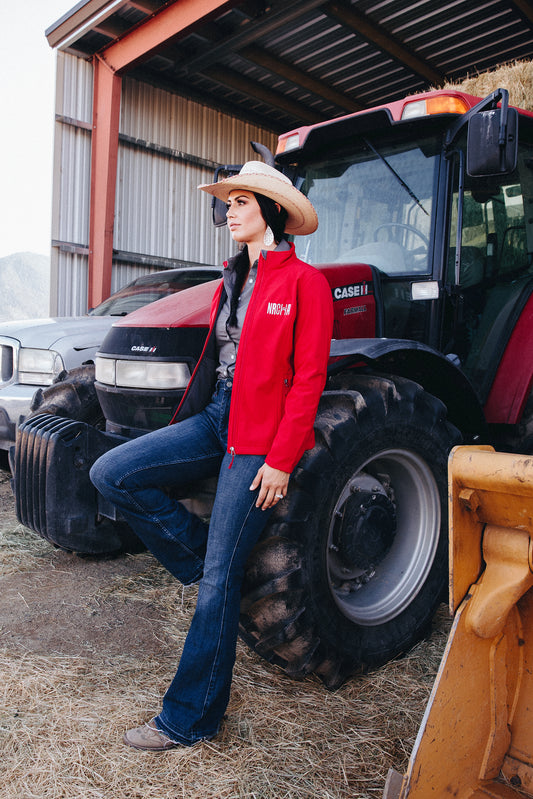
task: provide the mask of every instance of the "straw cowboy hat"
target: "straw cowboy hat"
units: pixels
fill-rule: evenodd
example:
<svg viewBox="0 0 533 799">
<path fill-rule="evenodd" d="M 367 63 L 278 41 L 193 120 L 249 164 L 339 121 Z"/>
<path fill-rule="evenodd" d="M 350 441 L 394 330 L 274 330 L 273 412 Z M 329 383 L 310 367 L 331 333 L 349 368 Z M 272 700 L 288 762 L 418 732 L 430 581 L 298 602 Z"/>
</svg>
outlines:
<svg viewBox="0 0 533 799">
<path fill-rule="evenodd" d="M 304 194 L 294 187 L 289 178 L 273 167 L 259 161 L 249 161 L 243 165 L 239 174 L 212 184 L 201 184 L 198 188 L 226 202 L 231 191 L 239 189 L 261 194 L 270 198 L 281 205 L 289 213 L 285 229 L 287 234 L 305 235 L 314 232 L 318 225 L 317 214 L 312 204 Z"/>
</svg>

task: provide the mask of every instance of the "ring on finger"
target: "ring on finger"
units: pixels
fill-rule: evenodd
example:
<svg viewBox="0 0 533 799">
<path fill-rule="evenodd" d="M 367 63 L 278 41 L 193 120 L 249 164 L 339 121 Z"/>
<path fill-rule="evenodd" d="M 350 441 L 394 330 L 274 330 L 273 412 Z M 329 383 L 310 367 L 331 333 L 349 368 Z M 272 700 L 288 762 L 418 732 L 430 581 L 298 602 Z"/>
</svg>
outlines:
<svg viewBox="0 0 533 799">
<path fill-rule="evenodd" d="M 275 494 L 275 498 L 279 499 L 283 499 L 284 497 L 284 495 L 282 494 Z"/>
</svg>

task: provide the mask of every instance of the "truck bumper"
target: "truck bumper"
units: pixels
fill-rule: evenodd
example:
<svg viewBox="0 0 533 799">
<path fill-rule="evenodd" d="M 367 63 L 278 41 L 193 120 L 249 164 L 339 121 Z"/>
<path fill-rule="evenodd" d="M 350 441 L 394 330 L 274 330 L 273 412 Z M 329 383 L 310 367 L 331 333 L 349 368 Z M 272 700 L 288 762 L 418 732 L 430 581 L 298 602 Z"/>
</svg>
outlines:
<svg viewBox="0 0 533 799">
<path fill-rule="evenodd" d="M 90 467 L 99 456 L 122 441 L 84 423 L 45 413 L 36 415 L 19 425 L 12 465 L 17 518 L 22 523 L 58 547 L 81 553 L 96 554 L 120 549 L 121 539 L 110 523 L 101 523 L 98 514 L 98 495 L 89 478 Z"/>
<path fill-rule="evenodd" d="M 17 424 L 28 415 L 33 396 L 38 387 L 31 385 L 12 384 L 0 389 L 0 449 L 8 450 L 15 442 Z"/>
</svg>

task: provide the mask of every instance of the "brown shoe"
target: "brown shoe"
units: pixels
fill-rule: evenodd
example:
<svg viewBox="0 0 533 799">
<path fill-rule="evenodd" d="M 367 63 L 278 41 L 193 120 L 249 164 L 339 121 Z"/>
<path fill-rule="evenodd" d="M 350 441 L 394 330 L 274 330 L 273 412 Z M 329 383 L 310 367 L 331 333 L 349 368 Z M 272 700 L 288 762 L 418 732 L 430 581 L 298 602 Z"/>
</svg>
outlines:
<svg viewBox="0 0 533 799">
<path fill-rule="evenodd" d="M 133 748 L 146 751 L 159 752 L 166 751 L 180 746 L 180 744 L 172 740 L 164 733 L 158 730 L 153 719 L 140 727 L 129 730 L 124 734 L 123 741 L 129 746 Z"/>
</svg>

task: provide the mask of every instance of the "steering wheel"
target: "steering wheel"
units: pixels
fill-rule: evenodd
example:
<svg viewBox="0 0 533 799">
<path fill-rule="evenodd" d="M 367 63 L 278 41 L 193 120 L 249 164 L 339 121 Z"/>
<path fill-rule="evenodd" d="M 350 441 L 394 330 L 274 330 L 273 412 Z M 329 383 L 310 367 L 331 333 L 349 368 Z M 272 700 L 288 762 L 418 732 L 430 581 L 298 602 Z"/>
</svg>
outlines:
<svg viewBox="0 0 533 799">
<path fill-rule="evenodd" d="M 387 241 L 391 242 L 395 241 L 408 253 L 412 256 L 415 264 L 426 264 L 429 247 L 429 240 L 422 232 L 412 225 L 396 222 L 380 224 L 374 231 L 374 240 L 378 241 L 378 235 L 381 230 L 386 230 L 388 235 Z M 407 247 L 405 244 L 408 238 L 409 232 L 421 239 L 422 244 L 417 247 Z M 398 229 L 396 233 L 393 233 L 393 229 Z"/>
</svg>

